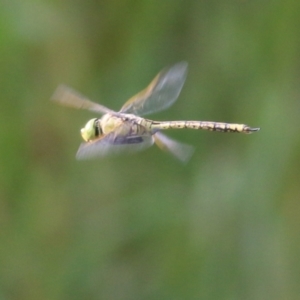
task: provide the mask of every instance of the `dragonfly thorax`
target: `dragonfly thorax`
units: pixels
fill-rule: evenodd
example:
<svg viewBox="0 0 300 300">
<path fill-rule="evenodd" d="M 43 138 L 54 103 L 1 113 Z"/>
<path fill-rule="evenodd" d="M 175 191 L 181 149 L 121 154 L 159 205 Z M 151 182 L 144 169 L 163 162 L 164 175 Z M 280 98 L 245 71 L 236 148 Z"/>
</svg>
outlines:
<svg viewBox="0 0 300 300">
<path fill-rule="evenodd" d="M 109 133 L 113 132 L 118 128 L 123 125 L 123 120 L 121 117 L 109 114 L 105 114 L 99 121 L 99 127 L 101 127 L 101 132 L 105 135 L 109 134 Z"/>
<path fill-rule="evenodd" d="M 102 134 L 101 128 L 102 127 L 98 126 L 97 118 L 93 118 L 86 123 L 85 127 L 81 129 L 81 135 L 83 139 L 87 142 L 92 141 L 98 137 Z"/>
</svg>

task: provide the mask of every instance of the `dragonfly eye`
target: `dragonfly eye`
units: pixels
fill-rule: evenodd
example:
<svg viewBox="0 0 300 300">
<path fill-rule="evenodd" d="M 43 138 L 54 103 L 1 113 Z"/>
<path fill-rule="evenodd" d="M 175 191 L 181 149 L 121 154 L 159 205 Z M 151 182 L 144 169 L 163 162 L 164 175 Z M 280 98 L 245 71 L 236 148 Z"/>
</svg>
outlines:
<svg viewBox="0 0 300 300">
<path fill-rule="evenodd" d="M 96 118 L 89 120 L 85 126 L 85 127 L 81 129 L 81 135 L 82 137 L 86 142 L 94 140 L 99 134 L 99 130 L 97 125 L 96 124 Z"/>
</svg>

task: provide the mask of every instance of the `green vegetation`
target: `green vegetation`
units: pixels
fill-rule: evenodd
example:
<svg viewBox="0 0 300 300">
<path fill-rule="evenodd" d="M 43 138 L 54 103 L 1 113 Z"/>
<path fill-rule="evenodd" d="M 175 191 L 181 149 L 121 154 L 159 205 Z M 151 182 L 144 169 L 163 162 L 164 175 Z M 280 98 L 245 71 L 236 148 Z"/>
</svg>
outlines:
<svg viewBox="0 0 300 300">
<path fill-rule="evenodd" d="M 300 34 L 300 1 L 194 1 L 190 0 L 98 1 L 12 1 L 1 3 L 0 18 L 0 48 L 1 94 L 0 127 L 0 300 L 79 299 L 173 299 L 254 299 L 298 299 L 300 274 L 300 184 L 300 140 L 298 131 L 300 106 Z M 188 130 L 170 131 L 170 136 L 197 148 L 189 164 L 184 166 L 155 147 L 137 154 L 90 161 L 76 161 L 75 154 L 81 142 L 80 130 L 88 120 L 99 116 L 85 111 L 77 111 L 56 105 L 49 100 L 58 84 L 65 83 L 95 101 L 115 110 L 119 109 L 127 99 L 145 87 L 162 68 L 182 60 L 189 61 L 189 74 L 178 101 L 168 110 L 148 117 L 159 120 L 204 120 L 247 124 L 253 127 L 260 127 L 261 131 L 252 135 L 230 134 Z"/>
</svg>

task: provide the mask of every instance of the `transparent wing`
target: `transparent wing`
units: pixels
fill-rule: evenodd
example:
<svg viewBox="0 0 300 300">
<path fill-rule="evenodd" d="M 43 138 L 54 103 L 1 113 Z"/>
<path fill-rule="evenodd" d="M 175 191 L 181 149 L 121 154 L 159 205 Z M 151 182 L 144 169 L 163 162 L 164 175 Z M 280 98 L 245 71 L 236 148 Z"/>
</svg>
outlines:
<svg viewBox="0 0 300 300">
<path fill-rule="evenodd" d="M 160 132 L 158 132 L 154 134 L 154 140 L 157 146 L 161 149 L 170 153 L 178 159 L 182 161 L 183 162 L 188 162 L 194 152 L 194 147 L 177 141 L 172 139 L 169 137 L 165 135 Z"/>
<path fill-rule="evenodd" d="M 89 159 L 97 157 L 102 157 L 110 155 L 114 155 L 124 153 L 132 153 L 140 151 L 145 149 L 149 147 L 154 143 L 152 135 L 134 136 L 116 136 L 114 132 L 113 132 L 95 141 L 81 144 L 75 157 L 79 160 Z"/>
<path fill-rule="evenodd" d="M 144 115 L 163 110 L 167 108 L 173 104 L 177 99 L 186 79 L 187 73 L 188 64 L 185 62 L 180 62 L 169 68 L 162 70 L 152 81 L 147 88 L 142 91 L 128 100 L 120 110 L 121 113 L 129 113 L 137 115 Z"/>
<path fill-rule="evenodd" d="M 83 96 L 74 90 L 64 85 L 59 85 L 57 89 L 55 91 L 51 98 L 51 100 L 55 101 L 62 105 L 78 109 L 85 109 L 102 114 L 111 113 L 111 114 L 115 114 L 115 112 L 99 104 L 93 102 Z"/>
</svg>

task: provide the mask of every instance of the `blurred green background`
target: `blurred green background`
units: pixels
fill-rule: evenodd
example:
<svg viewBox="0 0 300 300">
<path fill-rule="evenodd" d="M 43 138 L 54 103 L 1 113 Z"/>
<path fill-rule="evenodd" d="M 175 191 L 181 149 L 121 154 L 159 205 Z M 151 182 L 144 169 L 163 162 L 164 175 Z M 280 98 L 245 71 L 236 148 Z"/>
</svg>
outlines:
<svg viewBox="0 0 300 300">
<path fill-rule="evenodd" d="M 300 172 L 299 168 L 300 152 L 299 123 L 300 99 L 300 2 L 295 0 L 277 1 L 195 1 L 191 0 L 91 1 L 2 0 L 0 6 L 0 48 L 1 94 L 0 129 L 0 299 L 234 299 L 300 299 Z M 209 120 L 244 123 L 262 130 L 254 135 L 212 133 L 203 131 L 183 130 L 167 132 L 174 138 L 197 147 L 195 153 L 186 167 L 155 147 L 131 156 L 122 156 L 90 161 L 75 161 L 75 155 L 81 140 L 79 130 L 94 114 L 59 106 L 48 100 L 59 83 L 66 83 L 92 99 L 115 110 L 119 109 L 127 99 L 145 87 L 160 70 L 181 60 L 189 61 L 189 72 L 186 83 L 178 100 L 170 109 L 149 117 L 160 120 Z"/>
</svg>

